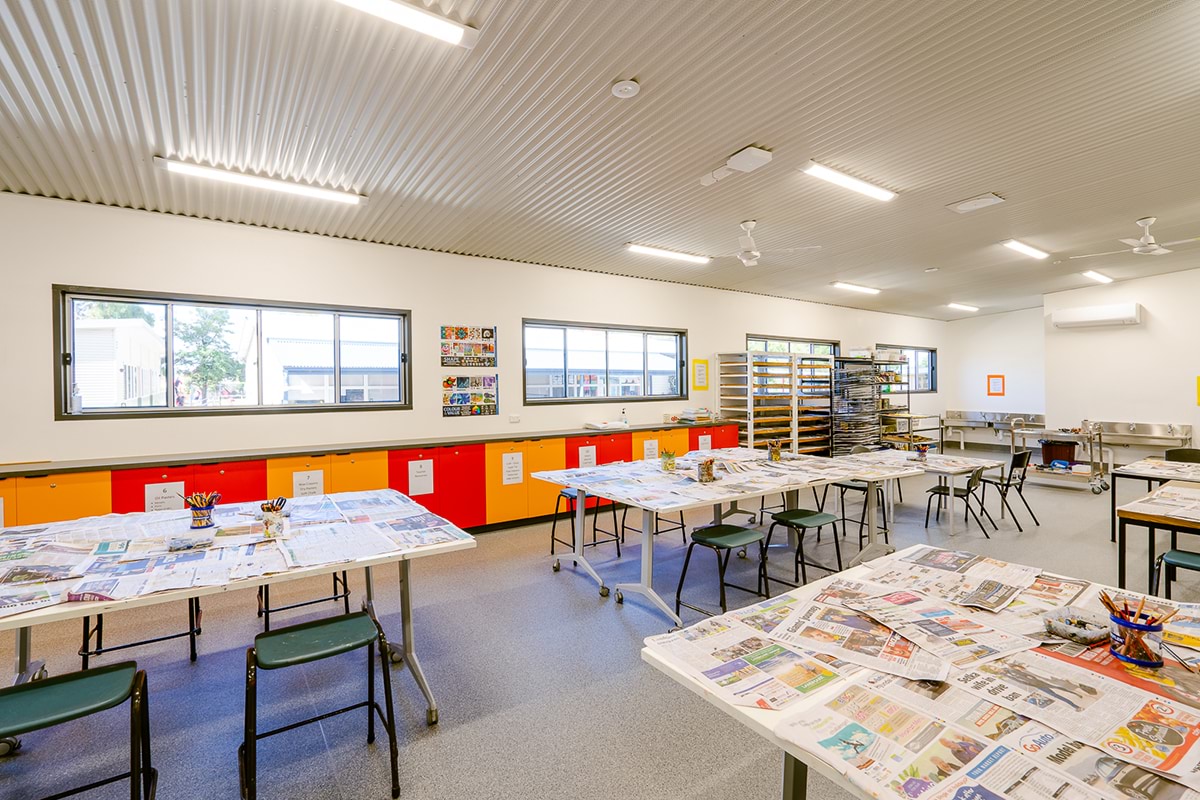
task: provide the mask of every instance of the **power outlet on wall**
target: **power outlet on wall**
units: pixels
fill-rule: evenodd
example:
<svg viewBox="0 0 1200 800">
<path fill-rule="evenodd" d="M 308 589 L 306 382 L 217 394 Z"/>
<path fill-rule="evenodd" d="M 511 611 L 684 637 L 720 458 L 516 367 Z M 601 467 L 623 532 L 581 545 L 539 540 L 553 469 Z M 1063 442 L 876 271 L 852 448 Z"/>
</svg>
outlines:
<svg viewBox="0 0 1200 800">
<path fill-rule="evenodd" d="M 515 424 L 520 422 L 520 415 L 514 414 L 510 414 L 508 418 L 509 423 Z"/>
</svg>

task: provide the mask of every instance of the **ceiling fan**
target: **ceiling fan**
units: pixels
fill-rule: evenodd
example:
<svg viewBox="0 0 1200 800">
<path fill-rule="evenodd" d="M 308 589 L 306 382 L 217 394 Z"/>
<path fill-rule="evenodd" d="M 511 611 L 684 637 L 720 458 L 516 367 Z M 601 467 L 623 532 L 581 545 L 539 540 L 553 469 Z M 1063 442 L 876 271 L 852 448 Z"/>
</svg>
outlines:
<svg viewBox="0 0 1200 800">
<path fill-rule="evenodd" d="M 775 249 L 764 251 L 759 250 L 752 236 L 752 232 L 757 224 L 756 220 L 746 220 L 739 224 L 743 233 L 738 238 L 739 249 L 736 253 L 726 254 L 718 257 L 727 257 L 731 255 L 739 259 L 744 266 L 752 267 L 757 265 L 764 252 L 769 254 L 780 253 L 792 253 L 801 251 L 822 249 L 820 245 L 781 249 Z"/>
<path fill-rule="evenodd" d="M 1144 230 L 1140 239 L 1119 239 L 1119 241 L 1130 246 L 1126 249 L 1074 256 L 1068 258 L 1073 259 L 1079 259 L 1125 253 L 1130 253 L 1140 255 L 1165 255 L 1173 252 L 1169 247 L 1196 241 L 1200 241 L 1200 237 L 1195 237 L 1158 244 L 1149 229 L 1156 221 L 1156 217 L 1147 217 L 1136 220 L 1136 224 Z"/>
</svg>

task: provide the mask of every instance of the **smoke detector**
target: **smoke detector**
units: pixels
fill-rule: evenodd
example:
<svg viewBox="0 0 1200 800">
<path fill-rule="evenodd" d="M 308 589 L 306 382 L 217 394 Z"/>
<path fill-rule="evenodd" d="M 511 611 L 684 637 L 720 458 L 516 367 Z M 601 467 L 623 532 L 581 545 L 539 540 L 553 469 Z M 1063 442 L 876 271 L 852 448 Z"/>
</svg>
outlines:
<svg viewBox="0 0 1200 800">
<path fill-rule="evenodd" d="M 702 176 L 699 183 L 704 186 L 710 186 L 736 172 L 748 173 L 768 164 L 772 158 L 772 153 L 767 150 L 753 146 L 748 146 L 730 156 L 726 161 L 724 165 Z"/>
<path fill-rule="evenodd" d="M 621 99 L 629 99 L 635 97 L 640 91 L 640 86 L 636 80 L 631 79 L 616 81 L 611 87 L 611 91 L 614 96 Z"/>
</svg>

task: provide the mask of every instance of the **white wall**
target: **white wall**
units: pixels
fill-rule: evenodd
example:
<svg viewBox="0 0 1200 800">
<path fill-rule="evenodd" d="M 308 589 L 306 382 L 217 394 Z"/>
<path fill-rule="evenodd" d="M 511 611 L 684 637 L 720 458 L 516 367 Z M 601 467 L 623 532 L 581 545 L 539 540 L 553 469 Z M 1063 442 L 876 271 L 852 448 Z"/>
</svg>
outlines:
<svg viewBox="0 0 1200 800">
<path fill-rule="evenodd" d="M 512 435 L 580 426 L 584 421 L 616 418 L 623 403 L 535 408 L 522 406 L 521 318 L 525 317 L 686 328 L 691 358 L 711 358 L 718 351 L 743 349 L 746 332 L 837 339 L 847 347 L 884 341 L 944 348 L 944 322 L 598 274 L 443 254 L 159 214 L 0 193 L 0 337 L 5 390 L 0 392 L 0 462 L 97 458 L 270 447 L 319 446 L 419 437 L 487 434 Z M 413 410 L 232 416 L 220 418 L 54 421 L 51 287 L 53 283 L 320 303 L 406 308 L 413 310 Z M 442 419 L 437 327 L 443 324 L 499 325 L 500 417 Z M 625 403 L 632 423 L 651 423 L 688 405 L 716 405 L 711 391 L 682 402 Z M 944 406 L 938 394 L 914 398 L 915 409 L 940 414 Z M 942 379 L 953 373 L 953 365 L 942 362 Z M 520 424 L 508 424 L 508 414 L 521 414 Z"/>
<path fill-rule="evenodd" d="M 947 324 L 947 353 L 953 369 L 940 375 L 939 382 L 947 409 L 974 411 L 995 411 L 1045 413 L 1043 311 L 1040 307 L 954 321 Z M 1005 396 L 988 396 L 986 379 L 989 374 L 1005 375 Z"/>
<path fill-rule="evenodd" d="M 1075 425 L 1084 418 L 1093 420 L 1190 424 L 1200 433 L 1200 408 L 1197 404 L 1197 377 L 1200 373 L 1200 270 L 1192 270 L 1045 295 L 1045 330 L 1047 422 L 1052 427 Z M 1048 318 L 1056 309 L 1110 304 L 1135 301 L 1143 305 L 1142 324 L 1134 326 L 1066 329 L 1053 329 Z M 1133 450 L 1117 453 L 1117 462 L 1127 462 L 1139 455 Z"/>
</svg>

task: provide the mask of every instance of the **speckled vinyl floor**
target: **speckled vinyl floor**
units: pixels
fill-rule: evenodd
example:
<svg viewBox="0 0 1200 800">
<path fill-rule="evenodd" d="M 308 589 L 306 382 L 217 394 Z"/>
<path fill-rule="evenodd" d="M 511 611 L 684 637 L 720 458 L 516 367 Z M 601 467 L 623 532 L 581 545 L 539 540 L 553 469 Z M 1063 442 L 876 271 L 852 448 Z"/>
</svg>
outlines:
<svg viewBox="0 0 1200 800">
<path fill-rule="evenodd" d="M 622 605 L 600 598 L 592 582 L 566 565 L 559 574 L 550 570 L 548 525 L 541 524 L 480 535 L 477 549 L 414 562 L 415 643 L 440 706 L 440 725 L 426 727 L 424 700 L 407 670 L 393 669 L 400 742 L 401 797 L 411 800 L 538 798 L 778 798 L 781 790 L 781 753 L 639 659 L 642 638 L 667 630 L 668 622 L 633 595 Z M 104 664 L 132 655 L 149 673 L 153 743 L 160 798 L 238 798 L 236 751 L 242 727 L 244 651 L 259 629 L 252 590 L 205 599 L 199 662 L 189 664 L 183 639 L 98 658 Z M 366 746 L 365 710 L 264 740 L 259 747 L 259 797 L 285 800 L 389 798 L 387 746 L 383 739 Z M 1009 520 L 987 541 L 975 526 L 957 535 L 951 545 L 1098 581 L 1116 582 L 1116 547 L 1108 542 L 1108 499 L 1076 490 L 1032 486 L 1026 491 L 1042 522 L 1019 533 Z M 122 769 L 127 759 L 127 710 L 119 709 L 26 737 L 18 755 L 0 760 L 0 799 L 28 800 Z M 365 694 L 365 655 L 354 653 L 321 663 L 261 674 L 259 697 L 260 730 L 356 701 Z M 179 603 L 108 616 L 105 637 L 113 643 L 182 628 L 187 606 Z M 892 542 L 950 544 L 947 523 L 924 530 L 924 489 L 931 479 L 907 479 Z M 77 668 L 81 622 L 71 621 L 34 630 L 34 649 L 55 674 Z M 619 561 L 610 545 L 588 551 L 607 583 L 637 579 L 639 546 L 632 534 Z M 684 552 L 678 533 L 664 533 L 657 541 L 655 583 L 662 595 L 673 596 Z M 716 573 L 711 554 L 697 549 L 684 595 L 699 605 L 716 606 Z M 400 638 L 395 569 L 378 572 L 378 606 L 392 638 Z M 272 591 L 276 605 L 327 591 L 324 579 L 283 585 Z M 1145 534 L 1137 530 L 1130 560 L 1130 586 L 1145 586 Z M 815 775 L 808 795 L 815 800 L 841 800 L 847 795 Z M 279 625 L 337 611 L 332 603 L 280 615 Z M 1200 582 L 1184 574 L 1175 597 L 1198 599 Z M 753 585 L 752 563 L 734 561 L 732 578 Z M 95 798 L 129 797 L 124 783 L 88 794 Z M 0 664 L 13 662 L 13 636 L 6 633 L 0 643 Z M 832 561 L 828 535 L 813 555 Z M 1122 483 L 1122 501 L 1133 498 L 1142 487 Z M 731 603 L 742 606 L 752 598 L 731 591 Z M 857 552 L 853 527 L 843 554 Z M 361 596 L 361 575 L 354 575 L 355 603 Z M 688 524 L 706 521 L 698 511 Z M 685 623 L 699 618 L 685 609 Z"/>
</svg>

